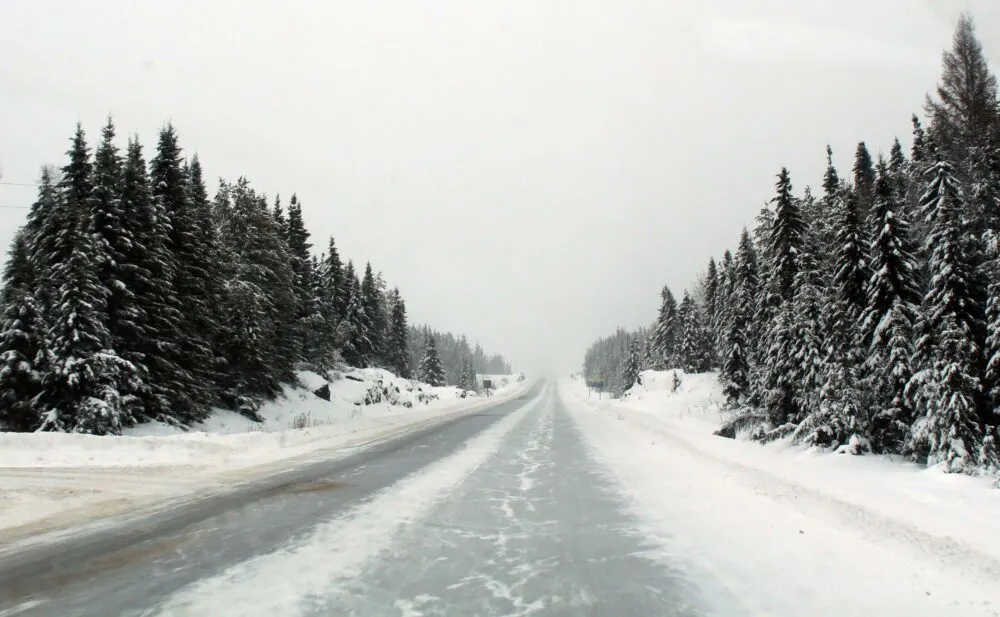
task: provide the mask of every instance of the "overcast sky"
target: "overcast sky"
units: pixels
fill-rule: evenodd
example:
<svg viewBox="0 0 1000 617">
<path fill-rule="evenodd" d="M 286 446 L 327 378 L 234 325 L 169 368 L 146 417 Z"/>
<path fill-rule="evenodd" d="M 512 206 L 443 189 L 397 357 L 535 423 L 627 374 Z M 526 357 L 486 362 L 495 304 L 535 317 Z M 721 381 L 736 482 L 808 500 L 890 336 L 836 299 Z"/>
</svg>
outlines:
<svg viewBox="0 0 1000 617">
<path fill-rule="evenodd" d="M 909 118 L 935 84 L 959 11 L 971 9 L 994 67 L 1000 57 L 1000 4 L 993 0 L 473 0 L 88 1 L 0 1 L 0 153 L 6 182 L 34 182 L 43 163 L 61 164 L 77 119 L 95 140 L 105 117 L 112 112 L 121 134 L 138 133 L 151 150 L 159 126 L 172 119 L 188 152 L 198 151 L 209 178 L 245 176 L 268 196 L 298 194 L 317 245 L 333 234 L 343 254 L 360 263 L 370 259 L 405 296 L 411 320 L 467 333 L 527 371 L 577 369 L 587 344 L 618 326 L 637 327 L 654 319 L 661 285 L 669 284 L 679 295 L 713 255 L 720 256 L 771 194 L 775 172 L 788 165 L 796 188 L 819 184 L 828 142 L 842 171 L 848 171 L 857 140 L 886 151 L 894 135 L 909 141 Z M 28 206 L 34 188 L 0 185 L 0 206 Z M 1 209 L 0 243 L 5 248 L 25 211 Z"/>
</svg>

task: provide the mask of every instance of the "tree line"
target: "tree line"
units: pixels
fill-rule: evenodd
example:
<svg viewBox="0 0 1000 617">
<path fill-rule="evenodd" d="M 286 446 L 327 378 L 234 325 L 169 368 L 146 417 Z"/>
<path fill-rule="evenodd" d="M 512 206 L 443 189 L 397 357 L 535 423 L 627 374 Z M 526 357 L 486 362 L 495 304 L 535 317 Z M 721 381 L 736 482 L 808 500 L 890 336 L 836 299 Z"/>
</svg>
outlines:
<svg viewBox="0 0 1000 617">
<path fill-rule="evenodd" d="M 124 151 L 118 148 L 114 123 L 109 119 L 93 154 L 81 125 L 72 138 L 64 167 L 42 169 L 37 198 L 11 244 L 0 290 L 0 431 L 64 431 L 118 435 L 124 427 L 155 420 L 185 427 L 205 419 L 214 405 L 234 409 L 256 420 L 260 403 L 281 393 L 281 383 L 294 382 L 296 368 L 305 367 L 324 372 L 339 366 L 384 367 L 408 379 L 416 366 L 405 302 L 368 263 L 363 268 L 341 258 L 332 236 L 318 255 L 313 249 L 296 194 L 285 204 L 253 189 L 246 178 L 221 182 L 213 198 L 208 195 L 198 155 L 184 158 L 175 129 L 168 124 L 160 131 L 154 155 L 148 164 L 138 138 L 130 138 Z"/>
<path fill-rule="evenodd" d="M 420 380 L 433 385 L 454 385 L 465 390 L 478 391 L 478 382 L 477 375 L 505 375 L 513 373 L 511 363 L 503 355 L 495 353 L 487 353 L 478 342 L 472 347 L 465 335 L 457 335 L 450 332 L 439 332 L 424 324 L 424 326 L 410 326 L 408 333 L 408 347 L 411 365 L 420 368 Z M 428 359 L 429 355 L 436 356 L 436 360 Z M 433 368 L 440 364 L 440 370 Z M 424 366 L 429 362 L 431 368 Z"/>
<path fill-rule="evenodd" d="M 648 332 L 617 334 L 594 344 L 587 352 L 584 369 L 589 379 L 608 376 L 618 394 L 633 384 L 636 368 L 718 370 L 734 416 L 719 432 L 730 437 L 741 431 L 762 442 L 782 438 L 857 454 L 868 452 L 898 454 L 954 472 L 994 472 L 998 469 L 997 432 L 1000 421 L 1000 121 L 996 77 L 991 73 L 970 16 L 963 15 L 943 60 L 942 80 L 925 101 L 926 125 L 914 114 L 908 155 L 897 138 L 887 154 L 873 157 L 864 141 L 857 145 L 850 174 L 841 175 L 827 146 L 827 167 L 818 196 L 808 187 L 796 195 L 787 168 L 778 172 L 774 196 L 758 215 L 753 229 L 744 229 L 734 252 L 726 251 L 720 262 L 713 259 L 679 304 L 669 288 L 663 287 L 658 317 Z"/>
</svg>

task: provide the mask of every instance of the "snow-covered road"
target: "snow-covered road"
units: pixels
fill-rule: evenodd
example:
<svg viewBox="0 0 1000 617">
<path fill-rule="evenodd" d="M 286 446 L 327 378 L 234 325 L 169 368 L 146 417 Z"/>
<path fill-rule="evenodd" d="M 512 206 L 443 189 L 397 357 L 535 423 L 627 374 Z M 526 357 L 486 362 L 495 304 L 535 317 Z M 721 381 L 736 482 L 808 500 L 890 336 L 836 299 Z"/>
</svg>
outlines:
<svg viewBox="0 0 1000 617">
<path fill-rule="evenodd" d="M 588 404 L 569 388 L 548 384 L 524 396 L 338 465 L 321 478 L 301 477 L 249 503 L 232 506 L 139 543 L 129 544 L 23 584 L 16 604 L 0 593 L 0 615 L 140 615 L 146 617 L 255 615 L 458 616 L 582 615 L 801 616 L 924 615 L 997 616 L 1000 597 L 988 554 L 941 555 L 942 543 L 923 547 L 919 535 L 902 542 L 899 530 L 886 529 L 884 539 L 872 531 L 885 522 L 859 511 L 854 519 L 836 516 L 843 504 L 820 504 L 815 497 L 701 452 L 667 428 L 655 432 L 611 406 Z"/>
</svg>

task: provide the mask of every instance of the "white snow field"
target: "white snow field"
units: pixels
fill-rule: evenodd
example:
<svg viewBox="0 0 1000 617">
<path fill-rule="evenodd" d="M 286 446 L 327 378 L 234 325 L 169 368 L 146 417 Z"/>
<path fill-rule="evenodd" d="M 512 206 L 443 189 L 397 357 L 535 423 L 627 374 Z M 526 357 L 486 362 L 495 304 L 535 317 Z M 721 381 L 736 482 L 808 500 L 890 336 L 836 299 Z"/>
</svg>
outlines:
<svg viewBox="0 0 1000 617">
<path fill-rule="evenodd" d="M 655 537 L 675 560 L 680 555 L 728 587 L 751 614 L 797 617 L 803 615 L 907 615 L 995 616 L 1000 614 L 1000 495 L 987 480 L 954 475 L 878 457 L 816 452 L 779 443 L 767 447 L 711 435 L 721 419 L 719 405 L 724 399 L 715 374 L 683 375 L 676 393 L 671 372 L 649 372 L 620 400 L 600 400 L 578 380 L 561 381 L 560 392 L 593 454 L 605 467 L 649 537 Z"/>
<path fill-rule="evenodd" d="M 283 396 L 262 406 L 260 413 L 264 421 L 256 423 L 234 412 L 215 409 L 207 421 L 189 431 L 156 422 L 127 429 L 122 437 L 53 433 L 0 433 L 0 543 L 122 512 L 158 501 L 273 471 L 316 450 L 342 449 L 344 455 L 393 437 L 519 395 L 527 382 L 517 383 L 513 376 L 491 376 L 496 388 L 491 398 L 473 395 L 462 399 L 456 387 L 435 387 L 399 378 L 381 369 L 362 369 L 332 376 L 330 402 L 311 393 L 327 381 L 315 373 L 299 372 L 302 387 L 286 386 Z"/>
</svg>

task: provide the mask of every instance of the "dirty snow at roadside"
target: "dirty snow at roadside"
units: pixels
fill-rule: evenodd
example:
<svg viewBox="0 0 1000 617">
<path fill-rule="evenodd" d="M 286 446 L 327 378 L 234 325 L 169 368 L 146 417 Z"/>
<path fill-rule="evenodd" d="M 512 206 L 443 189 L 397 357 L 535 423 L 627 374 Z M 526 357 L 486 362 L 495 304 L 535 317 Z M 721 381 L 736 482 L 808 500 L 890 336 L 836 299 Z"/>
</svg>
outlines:
<svg viewBox="0 0 1000 617">
<path fill-rule="evenodd" d="M 721 393 L 715 375 L 679 375 L 680 386 L 673 392 L 673 374 L 647 372 L 623 400 L 599 400 L 578 381 L 561 383 L 560 392 L 596 458 L 600 460 L 644 526 L 644 532 L 671 550 L 683 553 L 730 588 L 751 612 L 764 615 L 1000 615 L 1000 545 L 991 540 L 1000 536 L 1000 494 L 986 480 L 946 474 L 893 460 L 824 453 L 777 444 L 768 447 L 712 436 L 720 420 Z"/>
</svg>

